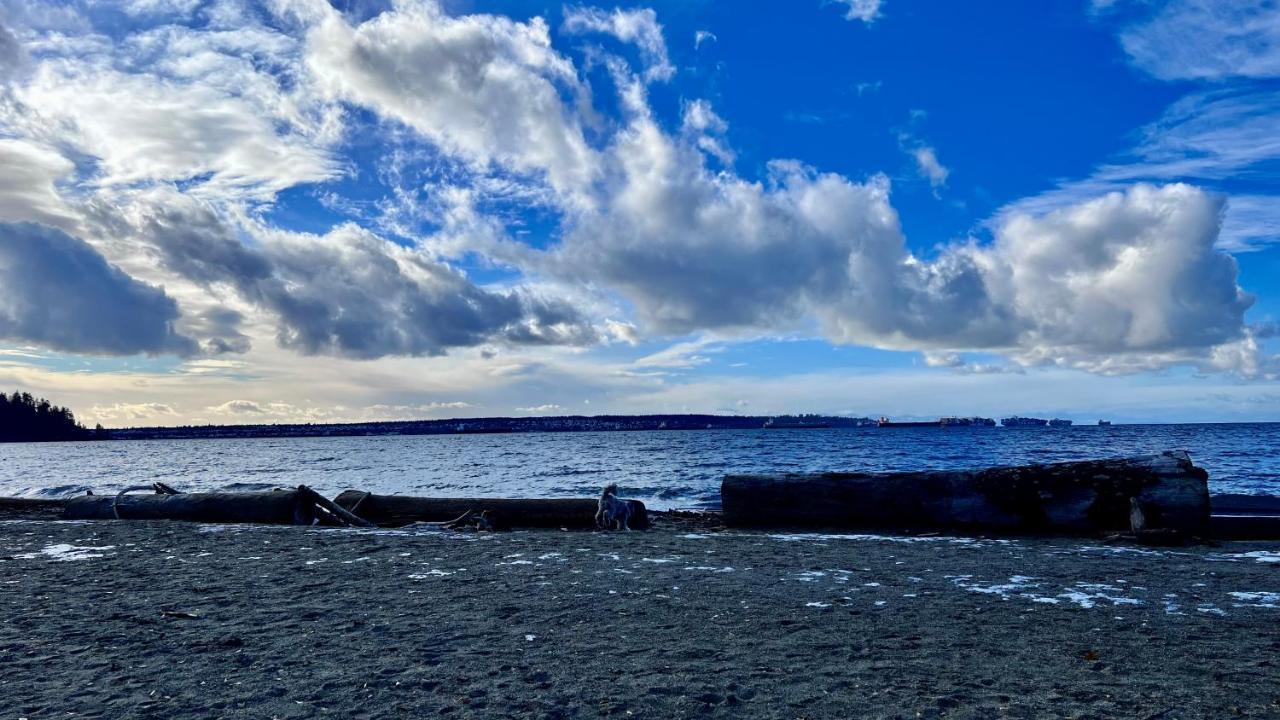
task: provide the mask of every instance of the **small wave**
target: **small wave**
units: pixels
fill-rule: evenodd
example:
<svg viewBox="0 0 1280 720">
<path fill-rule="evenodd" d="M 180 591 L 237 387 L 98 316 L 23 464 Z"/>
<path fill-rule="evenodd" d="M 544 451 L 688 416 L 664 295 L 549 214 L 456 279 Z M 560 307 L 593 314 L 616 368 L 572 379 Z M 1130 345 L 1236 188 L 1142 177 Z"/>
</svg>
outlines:
<svg viewBox="0 0 1280 720">
<path fill-rule="evenodd" d="M 269 483 L 241 482 L 236 482 L 221 486 L 217 489 L 224 491 L 231 492 L 244 492 L 270 490 L 277 488 L 279 484 Z"/>
<path fill-rule="evenodd" d="M 654 496 L 663 500 L 687 497 L 691 499 L 695 496 L 697 489 L 685 486 L 671 487 L 665 488 L 657 492 Z"/>
<path fill-rule="evenodd" d="M 605 471 L 598 469 L 564 468 L 554 468 L 546 470 L 532 473 L 532 477 L 567 477 L 581 475 L 601 474 Z"/>
<path fill-rule="evenodd" d="M 37 489 L 23 493 L 24 496 L 42 498 L 62 498 L 71 497 L 84 494 L 92 489 L 89 485 L 69 484 Z"/>
</svg>

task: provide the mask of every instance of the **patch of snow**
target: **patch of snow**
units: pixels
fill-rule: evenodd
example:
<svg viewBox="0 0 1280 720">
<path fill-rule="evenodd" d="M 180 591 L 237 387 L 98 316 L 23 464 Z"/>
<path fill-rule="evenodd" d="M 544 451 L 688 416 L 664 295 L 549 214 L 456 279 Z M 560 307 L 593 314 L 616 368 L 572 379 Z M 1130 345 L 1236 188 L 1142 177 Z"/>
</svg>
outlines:
<svg viewBox="0 0 1280 720">
<path fill-rule="evenodd" d="M 1236 606 L 1240 606 L 1270 608 L 1280 608 L 1280 593 L 1274 592 L 1229 592 L 1228 594 L 1237 600 Z"/>
<path fill-rule="evenodd" d="M 17 559 L 35 559 L 38 555 L 42 555 L 53 561 L 63 562 L 70 561 L 76 561 L 104 557 L 109 551 L 114 550 L 116 546 L 82 546 L 60 543 L 45 546 L 38 553 L 30 553 L 13 556 Z"/>
</svg>

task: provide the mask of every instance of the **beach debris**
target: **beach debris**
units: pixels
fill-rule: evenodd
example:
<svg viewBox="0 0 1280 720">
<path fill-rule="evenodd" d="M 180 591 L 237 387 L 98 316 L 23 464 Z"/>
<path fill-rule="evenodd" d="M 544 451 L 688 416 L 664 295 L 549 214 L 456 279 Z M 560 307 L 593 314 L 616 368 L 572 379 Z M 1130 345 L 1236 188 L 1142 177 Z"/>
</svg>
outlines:
<svg viewBox="0 0 1280 720">
<path fill-rule="evenodd" d="M 197 619 L 200 617 L 198 614 L 191 612 L 176 610 L 162 610 L 160 614 L 162 617 L 176 619 Z"/>
<path fill-rule="evenodd" d="M 489 510 L 483 510 L 478 513 L 474 509 L 469 509 L 461 516 L 451 521 L 442 524 L 443 529 L 456 530 L 473 529 L 477 531 L 492 531 L 496 529 Z"/>
<path fill-rule="evenodd" d="M 354 527 L 372 528 L 378 526 L 358 516 L 351 511 L 324 497 L 304 485 L 299 485 L 297 490 L 302 500 L 311 502 L 318 510 L 330 513 L 338 524 Z"/>
</svg>

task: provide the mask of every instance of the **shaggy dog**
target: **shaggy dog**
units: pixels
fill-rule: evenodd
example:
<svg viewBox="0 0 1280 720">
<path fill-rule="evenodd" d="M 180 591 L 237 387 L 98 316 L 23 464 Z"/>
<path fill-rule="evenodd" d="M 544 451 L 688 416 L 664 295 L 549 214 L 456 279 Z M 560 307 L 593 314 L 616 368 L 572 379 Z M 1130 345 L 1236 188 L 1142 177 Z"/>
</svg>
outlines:
<svg viewBox="0 0 1280 720">
<path fill-rule="evenodd" d="M 629 523 L 633 510 L 630 503 L 617 497 L 618 487 L 614 482 L 604 488 L 598 503 L 598 510 L 595 517 L 596 527 L 605 528 L 613 528 L 630 531 Z"/>
</svg>

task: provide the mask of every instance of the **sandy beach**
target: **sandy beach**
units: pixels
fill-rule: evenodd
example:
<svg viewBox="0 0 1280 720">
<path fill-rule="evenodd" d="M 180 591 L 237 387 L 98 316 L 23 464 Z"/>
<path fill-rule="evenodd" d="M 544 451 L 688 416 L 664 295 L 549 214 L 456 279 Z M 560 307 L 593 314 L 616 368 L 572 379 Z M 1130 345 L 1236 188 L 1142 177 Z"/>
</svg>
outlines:
<svg viewBox="0 0 1280 720">
<path fill-rule="evenodd" d="M 0 522 L 0 717 L 7 718 L 613 717 L 912 718 L 1204 718 L 1280 716 L 1280 551 L 1273 543 L 1151 550 L 1085 541 L 718 532 L 660 522 L 645 533 L 364 531 L 129 522 Z"/>
</svg>

